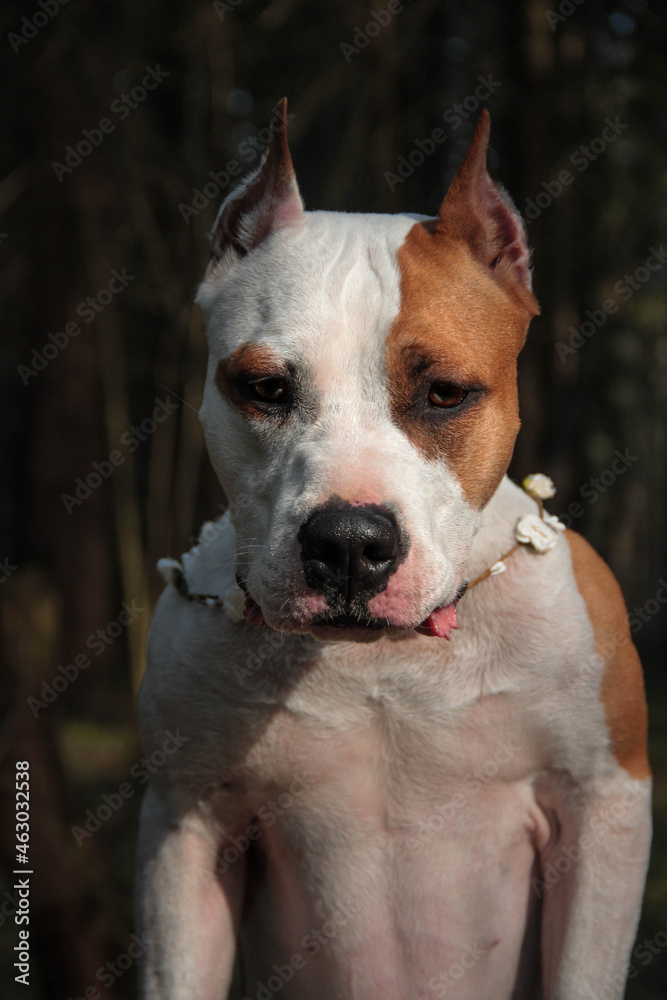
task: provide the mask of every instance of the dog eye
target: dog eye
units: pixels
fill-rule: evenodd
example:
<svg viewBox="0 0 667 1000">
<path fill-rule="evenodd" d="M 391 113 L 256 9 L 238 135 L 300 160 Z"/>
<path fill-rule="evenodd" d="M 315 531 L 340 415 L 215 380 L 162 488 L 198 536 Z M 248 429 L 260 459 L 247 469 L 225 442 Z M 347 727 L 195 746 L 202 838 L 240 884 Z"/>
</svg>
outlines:
<svg viewBox="0 0 667 1000">
<path fill-rule="evenodd" d="M 273 376 L 269 376 L 248 383 L 248 388 L 250 395 L 258 401 L 274 403 L 282 403 L 287 401 L 289 396 L 289 383 L 287 379 Z"/>
<path fill-rule="evenodd" d="M 468 395 L 468 391 L 462 387 L 454 383 L 444 382 L 436 382 L 431 385 L 428 394 L 428 400 L 434 406 L 442 408 L 453 408 L 461 404 Z"/>
</svg>

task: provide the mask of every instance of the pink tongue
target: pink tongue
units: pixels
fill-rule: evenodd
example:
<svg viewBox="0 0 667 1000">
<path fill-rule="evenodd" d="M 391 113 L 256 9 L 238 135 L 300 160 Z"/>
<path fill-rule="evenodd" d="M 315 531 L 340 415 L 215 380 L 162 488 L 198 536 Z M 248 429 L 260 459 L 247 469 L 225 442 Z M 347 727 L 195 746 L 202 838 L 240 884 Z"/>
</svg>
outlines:
<svg viewBox="0 0 667 1000">
<path fill-rule="evenodd" d="M 452 630 L 459 628 L 456 611 L 456 605 L 453 603 L 445 607 L 436 608 L 416 629 L 417 632 L 425 635 L 449 639 Z"/>
<path fill-rule="evenodd" d="M 243 613 L 247 621 L 251 624 L 257 626 L 262 626 L 266 624 L 263 614 L 260 607 L 250 596 L 246 594 L 245 601 L 245 605 Z"/>
</svg>

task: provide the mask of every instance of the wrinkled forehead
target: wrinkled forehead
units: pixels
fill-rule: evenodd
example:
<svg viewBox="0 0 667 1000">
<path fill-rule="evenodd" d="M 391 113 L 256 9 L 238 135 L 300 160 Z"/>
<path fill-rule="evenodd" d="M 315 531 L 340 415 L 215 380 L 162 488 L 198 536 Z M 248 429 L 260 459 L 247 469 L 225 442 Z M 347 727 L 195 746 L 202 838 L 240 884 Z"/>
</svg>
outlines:
<svg viewBox="0 0 667 1000">
<path fill-rule="evenodd" d="M 479 266 L 460 242 L 432 238 L 424 216 L 305 212 L 300 227 L 275 231 L 238 265 L 222 275 L 213 275 L 201 285 L 198 301 L 205 312 L 212 358 L 227 358 L 246 345 L 260 344 L 280 360 L 306 366 L 325 383 L 336 370 L 376 376 L 384 360 L 391 369 L 393 359 L 400 355 L 411 365 L 434 361 L 445 375 L 492 384 L 516 358 L 526 322 L 506 294 Z"/>
<path fill-rule="evenodd" d="M 244 343 L 260 341 L 288 358 L 336 353 L 343 358 L 347 352 L 356 354 L 379 348 L 400 308 L 401 278 L 398 254 L 415 222 L 424 217 L 316 212 L 304 214 L 304 224 L 297 230 L 276 231 L 238 267 L 217 281 L 212 291 L 203 290 L 198 299 L 207 314 L 212 349 L 221 356 L 232 353 Z"/>
</svg>

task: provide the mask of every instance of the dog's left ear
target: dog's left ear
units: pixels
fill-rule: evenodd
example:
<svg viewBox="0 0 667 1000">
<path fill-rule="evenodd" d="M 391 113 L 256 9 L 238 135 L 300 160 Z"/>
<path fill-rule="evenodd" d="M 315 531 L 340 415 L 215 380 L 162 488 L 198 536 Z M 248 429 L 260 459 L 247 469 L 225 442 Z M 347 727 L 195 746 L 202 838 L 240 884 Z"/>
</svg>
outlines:
<svg viewBox="0 0 667 1000">
<path fill-rule="evenodd" d="M 497 282 L 521 302 L 531 315 L 539 314 L 539 306 L 533 294 L 529 260 L 530 256 L 525 229 L 521 217 L 504 189 L 492 180 L 487 169 L 487 154 L 490 132 L 490 116 L 485 108 L 479 119 L 471 145 L 452 183 L 441 208 L 435 231 L 452 235 L 466 241 L 476 258 L 487 268 Z"/>
<path fill-rule="evenodd" d="M 211 248 L 211 264 L 219 262 L 230 252 L 238 257 L 243 257 L 258 245 L 273 231 L 300 222 L 303 212 L 303 205 L 298 189 L 287 140 L 287 99 L 283 98 L 275 108 L 271 122 L 271 136 L 261 166 L 229 195 L 221 207 L 213 232 Z"/>
</svg>

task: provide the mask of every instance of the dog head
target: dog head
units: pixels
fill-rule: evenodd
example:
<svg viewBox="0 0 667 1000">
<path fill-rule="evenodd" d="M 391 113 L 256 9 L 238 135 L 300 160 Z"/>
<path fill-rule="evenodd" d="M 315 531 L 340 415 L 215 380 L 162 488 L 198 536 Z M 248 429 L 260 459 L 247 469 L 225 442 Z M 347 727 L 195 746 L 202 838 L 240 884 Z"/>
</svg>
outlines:
<svg viewBox="0 0 667 1000">
<path fill-rule="evenodd" d="M 528 249 L 522 221 L 505 193 L 490 178 L 485 164 L 490 120 L 484 111 L 468 153 L 436 218 L 304 211 L 287 146 L 285 101 L 262 165 L 223 204 L 214 229 L 211 258 L 197 298 L 207 321 L 210 356 L 201 418 L 211 459 L 228 497 L 237 537 L 237 578 L 247 595 L 246 614 L 251 622 L 327 638 L 362 639 L 411 628 L 446 637 L 455 623 L 455 603 L 465 586 L 467 559 L 480 514 L 507 470 L 519 425 L 515 364 L 531 317 L 539 311 L 531 289 Z"/>
</svg>

